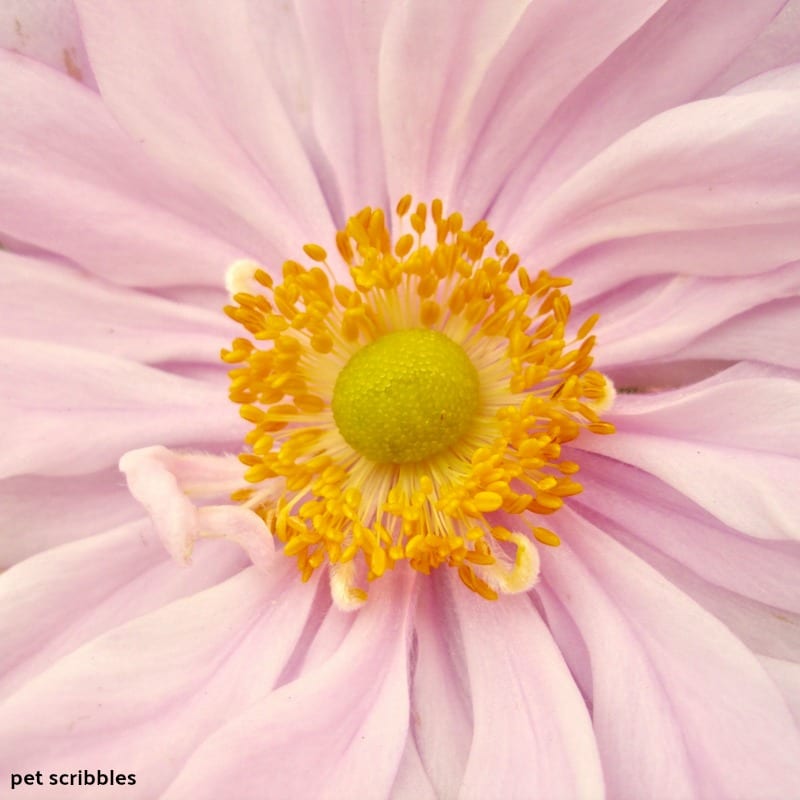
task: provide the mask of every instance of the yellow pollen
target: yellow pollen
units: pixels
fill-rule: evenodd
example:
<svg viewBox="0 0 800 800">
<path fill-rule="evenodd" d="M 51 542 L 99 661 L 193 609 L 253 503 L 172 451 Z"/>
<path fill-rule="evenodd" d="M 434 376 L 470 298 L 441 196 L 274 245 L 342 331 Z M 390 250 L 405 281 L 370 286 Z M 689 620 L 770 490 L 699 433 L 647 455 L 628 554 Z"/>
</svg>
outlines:
<svg viewBox="0 0 800 800">
<path fill-rule="evenodd" d="M 375 462 L 397 464 L 420 461 L 436 454 L 458 441 L 466 431 L 477 410 L 479 401 L 479 377 L 475 367 L 461 347 L 439 332 L 426 329 L 413 329 L 386 334 L 357 352 L 339 374 L 333 390 L 332 407 L 334 419 L 345 441 L 361 454 Z"/>
<path fill-rule="evenodd" d="M 241 458 L 248 487 L 235 492 L 233 498 L 256 511 L 307 580 L 318 568 L 329 564 L 333 597 L 343 609 L 365 602 L 367 585 L 403 560 L 424 575 L 443 565 L 454 568 L 465 586 L 488 599 L 529 589 L 538 576 L 537 545 L 558 546 L 559 536 L 540 523 L 582 489 L 575 479 L 579 466 L 564 449 L 580 435 L 613 433 L 613 426 L 600 418 L 615 398 L 611 381 L 591 368 L 595 314 L 573 328 L 566 278 L 529 273 L 503 240 L 490 247 L 494 234 L 483 220 L 469 227 L 459 213 L 446 214 L 440 199 L 428 206 L 404 196 L 391 223 L 381 209 L 364 208 L 336 233 L 333 255 L 315 243 L 301 247 L 308 262 L 286 261 L 280 280 L 254 265 L 247 276 L 240 261 L 228 283 L 235 293 L 225 312 L 249 332 L 221 353 L 230 370 L 230 396 L 251 426 Z M 332 283 L 329 275 L 350 272 L 349 283 Z"/>
</svg>

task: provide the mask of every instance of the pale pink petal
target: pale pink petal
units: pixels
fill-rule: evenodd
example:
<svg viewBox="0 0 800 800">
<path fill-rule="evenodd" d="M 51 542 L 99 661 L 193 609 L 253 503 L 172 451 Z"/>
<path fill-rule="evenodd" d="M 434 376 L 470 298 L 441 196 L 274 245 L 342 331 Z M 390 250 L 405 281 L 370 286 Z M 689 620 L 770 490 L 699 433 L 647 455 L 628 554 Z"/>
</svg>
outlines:
<svg viewBox="0 0 800 800">
<path fill-rule="evenodd" d="M 513 246 L 539 266 L 559 269 L 584 284 L 583 292 L 600 293 L 631 278 L 658 273 L 717 276 L 758 274 L 797 259 L 800 248 L 800 152 L 795 145 L 800 133 L 800 93 L 773 91 L 717 98 L 687 105 L 663 113 L 618 140 L 568 180 L 547 200 L 521 203 L 508 228 L 520 232 Z"/>
<path fill-rule="evenodd" d="M 21 56 L 0 51 L 0 102 L 7 111 L 0 119 L 0 214 L 5 234 L 70 258 L 86 268 L 115 282 L 140 285 L 199 282 L 219 285 L 227 265 L 241 254 L 250 241 L 242 235 L 237 247 L 213 235 L 213 223 L 220 224 L 207 209 L 207 200 L 193 198 L 185 187 L 172 183 L 142 154 L 140 145 L 121 132 L 98 96 L 75 81 Z"/>
<path fill-rule="evenodd" d="M 715 327 L 676 353 L 675 357 L 679 359 L 707 359 L 711 358 L 735 360 L 744 359 L 774 364 L 800 370 L 800 348 L 798 344 L 798 321 L 800 317 L 800 298 L 789 298 L 763 304 Z"/>
<path fill-rule="evenodd" d="M 181 0 L 136 5 L 122 4 L 110 15 L 102 5 L 78 0 L 77 5 L 90 58 L 105 102 L 122 125 L 169 174 L 214 199 L 221 211 L 235 214 L 269 243 L 269 251 L 250 254 L 276 262 L 298 255 L 303 244 L 311 240 L 327 245 L 332 220 L 312 165 L 301 144 L 261 58 L 252 31 L 252 17 L 246 0 L 197 4 L 189 15 Z"/>
<path fill-rule="evenodd" d="M 591 246 L 551 269 L 574 279 L 582 295 L 592 296 L 615 291 L 619 286 L 642 277 L 682 274 L 686 276 L 704 275 L 725 278 L 759 274 L 768 280 L 771 271 L 798 260 L 797 225 L 793 222 L 772 223 L 763 219 L 765 213 L 754 203 L 753 220 L 749 223 L 726 225 L 721 218 L 719 226 L 693 230 L 670 231 L 642 230 L 641 234 L 616 238 L 610 230 L 608 242 Z M 674 223 L 663 221 L 670 218 L 670 212 L 659 213 L 654 216 L 653 229 Z"/>
<path fill-rule="evenodd" d="M 379 99 L 389 195 L 397 198 L 408 192 L 421 200 L 429 200 L 437 195 L 449 201 L 454 178 L 456 148 L 463 148 L 466 114 L 491 62 L 525 13 L 528 3 L 483 3 L 473 0 L 462 5 L 457 14 L 446 4 L 415 1 L 394 5 L 387 20 L 379 67 Z M 444 159 L 440 157 L 441 150 L 448 154 Z M 548 9 L 543 12 L 544 17 L 553 12 Z M 470 52 L 470 59 L 463 58 L 465 52 Z"/>
<path fill-rule="evenodd" d="M 5 0 L 0 7 L 0 48 L 14 51 L 48 65 L 91 87 L 97 88 L 82 38 L 78 17 L 72 0 Z"/>
<path fill-rule="evenodd" d="M 125 474 L 130 491 L 149 513 L 166 549 L 179 564 L 189 564 L 197 541 L 201 538 L 222 538 L 240 545 L 259 569 L 267 573 L 274 562 L 274 538 L 262 519 L 251 510 L 235 504 L 213 505 L 209 504 L 195 505 L 191 500 L 227 499 L 232 492 L 243 487 L 242 466 L 236 457 L 173 453 L 160 445 L 126 453 L 120 461 L 120 469 Z"/>
<path fill-rule="evenodd" d="M 371 587 L 370 600 L 358 614 L 344 642 L 333 657 L 284 686 L 231 720 L 192 754 L 163 798 L 169 800 L 177 798 L 258 797 L 267 785 L 273 798 L 300 798 L 387 797 L 394 781 L 403 753 L 409 721 L 409 706 L 407 653 L 413 607 L 410 595 L 414 579 L 406 568 L 399 574 L 387 575 Z"/>
<path fill-rule="evenodd" d="M 619 395 L 613 412 L 607 416 L 617 427 L 617 433 L 598 441 L 598 437 L 582 436 L 577 444 L 582 448 L 631 464 L 657 476 L 734 529 L 751 536 L 768 539 L 798 539 L 795 487 L 800 484 L 800 461 L 796 458 L 800 447 L 800 387 L 791 377 L 764 375 L 763 371 L 744 365 L 701 383 L 656 395 Z"/>
<path fill-rule="evenodd" d="M 755 540 L 727 528 L 679 493 L 631 467 L 610 463 L 608 459 L 584 460 L 588 469 L 581 473 L 587 485 L 586 502 L 576 501 L 572 506 L 588 520 L 604 530 L 624 546 L 656 568 L 666 579 L 719 619 L 754 653 L 800 663 L 800 596 L 797 590 L 798 564 L 800 560 L 800 542 Z"/>
<path fill-rule="evenodd" d="M 545 581 L 540 580 L 532 594 L 537 602 L 537 608 L 541 608 L 551 634 L 568 666 L 590 712 L 592 708 L 592 697 L 593 687 L 591 657 L 580 630 L 557 593 L 550 588 Z"/>
<path fill-rule="evenodd" d="M 748 0 L 671 0 L 666 3 L 579 85 L 561 105 L 534 138 L 530 136 L 526 150 L 506 173 L 509 177 L 492 210 L 492 217 L 501 228 L 521 198 L 542 200 L 585 163 L 618 138 L 656 114 L 689 101 L 760 33 L 785 0 L 771 0 L 755 3 Z M 494 166 L 488 159 L 482 164 L 478 153 L 478 170 L 468 185 L 476 186 Z M 504 120 L 497 119 L 498 127 L 502 127 Z"/>
<path fill-rule="evenodd" d="M 418 595 L 412 655 L 411 691 L 412 713 L 410 730 L 426 773 L 434 787 L 437 797 L 456 797 L 462 782 L 472 740 L 473 718 L 468 680 L 464 668 L 464 648 L 447 581 L 436 575 L 432 580 L 421 580 Z"/>
<path fill-rule="evenodd" d="M 392 800 L 437 800 L 444 795 L 437 794 L 423 767 L 413 736 L 409 733 L 397 773 L 396 778 L 389 795 Z"/>
<path fill-rule="evenodd" d="M 738 95 L 762 91 L 797 91 L 800 87 L 800 63 L 789 64 L 757 75 L 740 84 L 733 87 L 725 94 L 732 95 Z"/>
<path fill-rule="evenodd" d="M 126 787 L 125 796 L 145 800 L 160 797 L 184 761 L 225 722 L 267 697 L 275 686 L 303 631 L 316 586 L 297 581 L 297 570 L 289 559 L 283 559 L 269 577 L 251 568 L 202 592 L 172 603 L 106 633 L 63 658 L 12 695 L 0 709 L 0 751 L 2 762 L 22 771 L 74 772 L 77 764 L 90 764 L 92 769 L 132 772 L 137 776 L 136 786 Z M 231 783 L 228 791 L 216 789 L 204 796 L 242 796 Z M 52 787 L 31 790 L 29 797 L 52 797 Z M 269 765 L 274 774 L 276 760 Z"/>
<path fill-rule="evenodd" d="M 720 623 L 646 564 L 567 509 L 559 513 L 556 527 L 566 543 L 559 548 L 546 548 L 542 556 L 547 584 L 556 592 L 579 627 L 590 653 L 593 684 L 593 718 L 609 796 L 617 798 L 664 797 L 734 797 L 783 798 L 791 796 L 800 781 L 800 736 L 780 694 L 753 654 Z"/>
<path fill-rule="evenodd" d="M 705 95 L 719 94 L 734 86 L 759 74 L 800 60 L 800 2 L 796 0 L 789 0 L 775 19 L 751 45 L 714 81 L 705 90 Z"/>
<path fill-rule="evenodd" d="M 673 584 L 718 618 L 754 653 L 800 662 L 800 597 L 797 591 L 797 577 L 800 560 L 800 543 L 757 540 L 726 528 L 685 498 L 654 479 L 631 468 L 602 459 L 600 464 L 589 461 L 582 476 L 586 483 L 587 503 L 575 502 L 572 506 L 587 519 L 605 530 L 630 551 L 644 559 Z"/>
<path fill-rule="evenodd" d="M 638 280 L 627 289 L 613 291 L 605 296 L 585 303 L 586 313 L 600 313 L 601 319 L 594 331 L 599 339 L 594 353 L 597 363 L 610 370 L 617 365 L 630 365 L 670 357 L 716 326 L 757 305 L 777 299 L 800 294 L 800 261 L 763 276 L 735 278 L 704 278 L 681 275 L 665 277 L 645 286 Z M 747 357 L 748 352 L 717 352 L 709 346 L 703 357 L 740 359 Z M 768 354 L 772 344 L 771 339 L 762 339 L 748 349 Z M 784 348 L 791 351 L 792 340 L 796 345 L 800 338 L 787 329 L 782 337 Z M 581 319 L 583 315 L 576 308 L 576 318 Z"/>
<path fill-rule="evenodd" d="M 136 617 L 150 612 L 176 599 L 224 581 L 247 563 L 240 551 L 216 545 L 200 554 L 192 570 L 177 570 L 154 534 L 148 521 L 136 521 L 114 530 L 45 552 L 14 567 L 0 577 L 0 595 L 4 612 L 0 620 L 0 633 L 5 644 L 0 659 L 0 694 L 5 696 L 86 642 Z"/>
<path fill-rule="evenodd" d="M 334 167 L 344 217 L 367 205 L 389 207 L 400 197 L 387 198 L 383 152 L 379 122 L 377 91 L 378 61 L 385 21 L 390 4 L 384 0 L 365 3 L 354 0 L 338 3 L 333 14 L 327 0 L 306 0 L 295 5 L 308 60 L 308 90 L 312 124 L 329 164 Z"/>
<path fill-rule="evenodd" d="M 301 4 L 291 4 L 267 2 L 251 2 L 247 6 L 250 22 L 248 35 L 252 36 L 254 46 L 261 63 L 260 69 L 267 75 L 295 136 L 304 149 L 334 220 L 340 221 L 341 213 L 340 164 L 333 165 L 322 148 L 312 118 L 315 105 L 311 103 L 312 83 L 322 78 L 311 71 L 309 61 L 312 55 L 308 50 L 300 20 Z M 347 172 L 347 166 L 341 165 L 341 172 Z"/>
<path fill-rule="evenodd" d="M 759 660 L 780 689 L 795 720 L 796 724 L 800 727 L 800 664 L 794 662 L 762 656 Z"/>
<path fill-rule="evenodd" d="M 223 281 L 214 286 L 193 285 L 165 286 L 154 287 L 148 290 L 151 294 L 174 303 L 193 306 L 210 311 L 216 316 L 224 306 L 230 302 L 230 295 L 225 288 L 223 274 Z M 241 333 L 241 328 L 237 329 Z"/>
<path fill-rule="evenodd" d="M 390 194 L 393 198 L 409 191 L 425 199 L 439 194 L 450 200 L 461 166 L 470 158 L 494 164 L 490 179 L 463 188 L 457 199 L 466 213 L 483 212 L 528 143 L 520 131 L 535 133 L 569 92 L 658 9 L 665 0 L 589 4 L 576 14 L 571 6 L 554 0 L 524 4 L 471 2 L 460 5 L 456 14 L 450 5 L 418 1 L 396 5 L 389 16 L 380 65 L 381 116 Z"/>
<path fill-rule="evenodd" d="M 800 613 L 770 605 L 708 581 L 678 560 L 669 557 L 635 537 L 616 531 L 615 536 L 628 550 L 641 557 L 657 570 L 668 582 L 691 598 L 701 607 L 714 616 L 754 654 L 800 662 Z M 768 546 L 797 546 L 796 543 L 764 543 Z M 778 578 L 781 583 L 785 581 L 785 570 Z M 795 607 L 798 603 L 794 600 L 785 604 Z M 761 575 L 761 579 L 766 581 L 770 576 Z M 793 557 L 796 563 L 796 549 Z"/>
<path fill-rule="evenodd" d="M 219 366 L 219 348 L 238 334 L 238 330 L 222 312 L 221 307 L 215 313 L 168 301 L 134 290 L 119 288 L 77 271 L 38 260 L 0 252 L 0 291 L 4 298 L 4 312 L 0 324 L 0 335 L 48 342 L 57 339 L 60 343 L 146 363 L 174 361 L 208 362 Z"/>
<path fill-rule="evenodd" d="M 141 508 L 130 495 L 116 467 L 102 471 L 79 476 L 49 477 L 26 475 L 0 480 L 0 570 L 41 551 L 78 539 L 98 534 L 141 516 Z"/>
<path fill-rule="evenodd" d="M 663 391 L 682 387 L 706 380 L 728 369 L 731 365 L 729 361 L 714 359 L 701 360 L 661 361 L 639 363 L 628 368 L 624 364 L 609 371 L 609 376 L 618 388 L 617 396 L 637 393 Z"/>
<path fill-rule="evenodd" d="M 778 609 L 800 612 L 800 593 L 797 588 L 797 576 L 800 572 L 800 543 L 767 541 L 744 535 L 720 523 L 718 519 L 660 480 L 640 470 L 609 458 L 582 453 L 580 479 L 585 491 L 569 503 L 585 517 L 650 562 L 655 550 L 678 563 L 680 572 L 695 574 L 704 581 Z"/>
<path fill-rule="evenodd" d="M 6 384 L 0 403 L 6 429 L 0 462 L 0 477 L 30 472 L 51 475 L 67 475 L 98 470 L 116 461 L 120 452 L 154 443 L 236 448 L 244 428 L 234 406 L 227 400 L 224 379 L 214 383 L 183 378 L 132 362 L 58 345 L 7 339 L 0 341 L 0 363 Z"/>
<path fill-rule="evenodd" d="M 800 409 L 792 405 L 800 390 L 792 371 L 759 364 L 740 363 L 694 385 L 675 391 L 618 396 L 612 414 L 621 414 L 624 432 L 673 434 L 677 437 L 682 434 L 705 441 L 723 438 L 725 427 L 736 432 L 736 447 L 793 456 L 800 454 L 800 431 L 797 424 L 800 419 Z M 738 392 L 744 392 L 741 403 L 734 402 Z M 759 399 L 756 385 L 763 389 Z M 580 443 L 591 441 L 590 437 L 584 437 Z M 613 441 L 604 437 L 603 442 Z"/>
<path fill-rule="evenodd" d="M 588 711 L 577 687 L 547 628 L 527 595 L 505 597 L 502 602 L 490 603 L 456 585 L 453 577 L 452 597 L 462 636 L 474 718 L 473 739 L 459 797 L 479 799 L 488 797 L 521 798 L 546 796 L 579 798 L 603 796 L 603 776 Z"/>
<path fill-rule="evenodd" d="M 286 683 L 294 681 L 304 672 L 311 672 L 324 664 L 338 652 L 349 635 L 358 615 L 340 610 L 333 605 L 329 586 L 325 587 L 325 581 L 320 581 L 322 588 L 317 594 L 305 634 L 308 639 L 305 649 L 298 648 L 295 658 L 288 664 L 283 676 Z"/>
</svg>

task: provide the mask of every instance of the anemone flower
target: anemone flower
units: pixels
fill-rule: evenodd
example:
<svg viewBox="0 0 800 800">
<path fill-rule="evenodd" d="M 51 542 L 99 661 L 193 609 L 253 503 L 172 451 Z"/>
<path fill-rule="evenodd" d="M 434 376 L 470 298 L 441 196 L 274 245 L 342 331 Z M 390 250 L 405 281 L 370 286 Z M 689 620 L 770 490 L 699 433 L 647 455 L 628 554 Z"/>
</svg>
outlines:
<svg viewBox="0 0 800 800">
<path fill-rule="evenodd" d="M 623 0 L 612 3 L 529 2 L 182 2 L 114 3 L 7 4 L 0 14 L 0 207 L 3 391 L 0 736 L 4 787 L 20 797 L 241 798 L 788 798 L 800 787 L 800 595 L 798 588 L 800 185 L 800 74 L 796 6 L 777 1 Z"/>
</svg>

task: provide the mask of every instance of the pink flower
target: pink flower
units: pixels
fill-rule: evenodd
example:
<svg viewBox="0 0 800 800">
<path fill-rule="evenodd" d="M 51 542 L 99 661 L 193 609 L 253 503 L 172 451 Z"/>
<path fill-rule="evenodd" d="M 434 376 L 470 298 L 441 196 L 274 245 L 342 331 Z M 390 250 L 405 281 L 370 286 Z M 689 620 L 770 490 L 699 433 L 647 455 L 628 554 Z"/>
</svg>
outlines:
<svg viewBox="0 0 800 800">
<path fill-rule="evenodd" d="M 0 217 L 3 357 L 2 531 L 0 725 L 1 780 L 22 797 L 95 797 L 101 777 L 120 798 L 791 797 L 800 785 L 800 689 L 798 500 L 800 441 L 797 316 L 800 281 L 800 85 L 797 7 L 770 0 L 732 5 L 715 0 L 575 4 L 569 3 L 314 3 L 97 3 L 13 4 L 0 13 Z M 617 384 L 612 437 L 582 433 L 558 456 L 579 464 L 582 490 L 546 521 L 561 545 L 516 545 L 531 558 L 523 571 L 485 577 L 496 603 L 467 590 L 445 564 L 421 575 L 398 556 L 353 611 L 355 582 L 321 562 L 304 583 L 258 512 L 286 495 L 267 474 L 252 475 L 265 504 L 230 501 L 244 483 L 243 439 L 258 421 L 239 419 L 218 352 L 243 332 L 222 314 L 224 270 L 238 259 L 253 259 L 277 276 L 286 259 L 314 262 L 313 242 L 335 253 L 334 233 L 365 204 L 391 211 L 403 195 L 442 200 L 470 223 L 484 217 L 531 271 L 570 276 L 573 316 L 579 321 L 599 312 L 594 365 Z M 329 259 L 339 282 L 349 280 L 342 258 Z"/>
</svg>

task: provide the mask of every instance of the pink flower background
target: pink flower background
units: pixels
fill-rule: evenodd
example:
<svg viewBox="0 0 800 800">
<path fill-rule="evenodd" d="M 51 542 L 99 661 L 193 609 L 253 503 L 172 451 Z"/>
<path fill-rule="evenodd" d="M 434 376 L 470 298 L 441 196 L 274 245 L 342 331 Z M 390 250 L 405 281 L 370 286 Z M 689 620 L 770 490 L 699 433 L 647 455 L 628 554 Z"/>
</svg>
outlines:
<svg viewBox="0 0 800 800">
<path fill-rule="evenodd" d="M 8 0 L 0 10 L 0 317 L 3 427 L 0 471 L 0 786 L 7 791 L 9 772 L 108 770 L 137 774 L 136 786 L 117 787 L 115 797 L 149 798 L 790 798 L 800 793 L 800 492 L 800 5 L 769 0 L 618 0 L 611 2 L 266 2 Z M 391 206 L 408 191 L 418 199 L 440 197 L 469 220 L 484 217 L 531 268 L 571 276 L 576 318 L 600 311 L 596 364 L 623 389 L 609 418 L 619 429 L 612 437 L 582 437 L 572 449 L 585 490 L 551 519 L 563 545 L 541 549 L 541 580 L 532 592 L 487 604 L 443 570 L 429 579 L 399 569 L 374 584 L 363 610 L 346 614 L 332 605 L 327 580 L 300 583 L 296 569 L 226 496 L 237 485 L 243 425 L 230 401 L 219 351 L 239 331 L 222 315 L 224 271 L 236 258 L 253 258 L 275 271 L 310 241 L 331 248 L 335 229 L 364 204 Z M 60 795 L 47 785 L 17 790 L 20 797 Z M 64 789 L 64 797 L 95 797 L 102 788 Z"/>
</svg>

